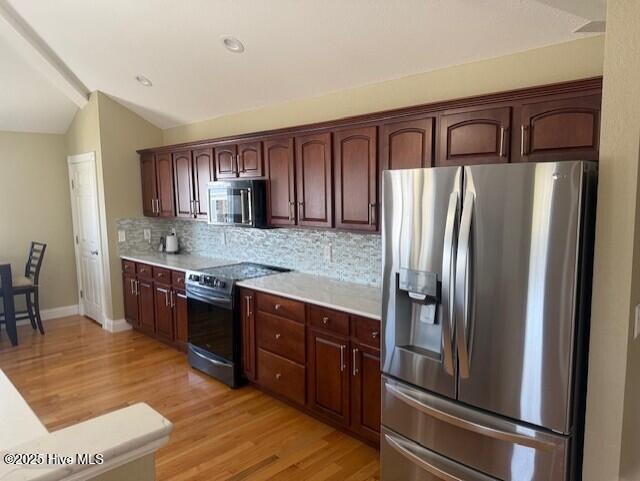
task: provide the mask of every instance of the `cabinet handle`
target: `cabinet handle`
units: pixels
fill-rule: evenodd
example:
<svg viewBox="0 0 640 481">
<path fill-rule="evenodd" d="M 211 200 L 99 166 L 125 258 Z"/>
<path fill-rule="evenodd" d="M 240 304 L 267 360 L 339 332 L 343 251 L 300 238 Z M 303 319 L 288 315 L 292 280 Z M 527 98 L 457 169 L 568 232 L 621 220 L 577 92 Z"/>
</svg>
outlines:
<svg viewBox="0 0 640 481">
<path fill-rule="evenodd" d="M 503 157 L 504 153 L 504 145 L 505 131 L 504 127 L 501 127 L 500 130 L 500 140 L 499 153 L 499 157 Z"/>
<path fill-rule="evenodd" d="M 346 346 L 344 345 L 340 345 L 340 371 L 342 372 L 344 371 L 346 367 L 345 364 L 344 353 Z"/>
<path fill-rule="evenodd" d="M 370 203 L 369 206 L 369 225 L 371 225 L 375 224 L 375 208 L 376 204 L 372 203 Z"/>
<path fill-rule="evenodd" d="M 130 279 L 130 291 L 132 295 L 135 295 L 134 284 L 134 279 Z"/>
<path fill-rule="evenodd" d="M 289 220 L 292 221 L 295 219 L 295 202 L 289 202 Z"/>
<path fill-rule="evenodd" d="M 275 304 L 275 306 L 274 307 L 276 311 L 279 311 L 280 310 L 282 306 L 279 304 Z"/>
<path fill-rule="evenodd" d="M 298 219 L 301 220 L 303 219 L 303 202 L 299 201 L 298 204 Z"/>
<path fill-rule="evenodd" d="M 372 334 L 371 333 L 373 339 L 377 339 L 379 335 L 379 332 L 377 331 L 373 331 Z"/>
<path fill-rule="evenodd" d="M 276 340 L 279 340 L 281 338 L 281 334 L 280 333 L 276 333 L 274 337 L 275 337 Z"/>
<path fill-rule="evenodd" d="M 329 318 L 325 316 L 325 317 L 322 318 L 322 323 L 325 325 L 327 325 L 329 320 Z"/>
<path fill-rule="evenodd" d="M 357 376 L 358 372 L 359 372 L 357 366 L 357 356 L 358 350 L 357 348 L 353 348 L 352 353 L 352 372 L 354 377 Z"/>
<path fill-rule="evenodd" d="M 526 155 L 525 140 L 525 129 L 526 129 L 524 125 L 521 125 L 521 148 L 520 150 L 521 156 L 525 156 Z"/>
<path fill-rule="evenodd" d="M 175 291 L 171 291 L 170 294 L 170 307 L 173 308 L 175 307 L 174 292 Z"/>
<path fill-rule="evenodd" d="M 137 280 L 135 280 L 134 283 L 135 292 L 133 293 L 137 296 L 139 296 L 140 293 L 139 288 L 139 281 Z"/>
<path fill-rule="evenodd" d="M 245 296 L 246 306 L 246 317 L 249 318 L 250 318 L 251 314 L 251 296 Z"/>
<path fill-rule="evenodd" d="M 280 380 L 282 376 L 281 373 L 276 373 L 275 378 L 276 380 Z"/>
<path fill-rule="evenodd" d="M 157 287 L 156 289 L 157 291 L 165 294 L 165 304 L 168 308 L 170 304 L 169 303 L 168 292 L 166 289 L 160 288 Z"/>
<path fill-rule="evenodd" d="M 187 299 L 187 296 L 183 294 L 178 293 L 176 294 L 177 298 L 186 299 Z"/>
<path fill-rule="evenodd" d="M 161 214 L 161 200 L 159 197 L 157 200 L 157 213 L 160 214 Z"/>
</svg>

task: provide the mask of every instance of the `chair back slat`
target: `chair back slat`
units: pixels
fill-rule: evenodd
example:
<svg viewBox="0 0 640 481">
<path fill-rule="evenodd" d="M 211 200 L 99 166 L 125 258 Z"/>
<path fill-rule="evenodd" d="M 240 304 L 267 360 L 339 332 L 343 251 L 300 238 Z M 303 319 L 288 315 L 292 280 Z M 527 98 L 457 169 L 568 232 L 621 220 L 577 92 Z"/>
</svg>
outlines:
<svg viewBox="0 0 640 481">
<path fill-rule="evenodd" d="M 25 269 L 25 276 L 33 280 L 34 285 L 38 285 L 40 271 L 44 257 L 44 253 L 46 248 L 46 244 L 38 242 L 32 241 Z"/>
</svg>

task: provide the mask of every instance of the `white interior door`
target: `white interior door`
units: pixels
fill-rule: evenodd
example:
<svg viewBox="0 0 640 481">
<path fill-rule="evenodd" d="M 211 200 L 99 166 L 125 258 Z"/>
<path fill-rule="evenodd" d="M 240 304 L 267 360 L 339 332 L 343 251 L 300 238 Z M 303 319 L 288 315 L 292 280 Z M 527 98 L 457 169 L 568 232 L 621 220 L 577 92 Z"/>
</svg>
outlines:
<svg viewBox="0 0 640 481">
<path fill-rule="evenodd" d="M 91 153 L 68 157 L 74 232 L 74 238 L 80 295 L 80 313 L 102 324 L 102 256 L 101 247 L 95 159 L 95 155 Z"/>
</svg>

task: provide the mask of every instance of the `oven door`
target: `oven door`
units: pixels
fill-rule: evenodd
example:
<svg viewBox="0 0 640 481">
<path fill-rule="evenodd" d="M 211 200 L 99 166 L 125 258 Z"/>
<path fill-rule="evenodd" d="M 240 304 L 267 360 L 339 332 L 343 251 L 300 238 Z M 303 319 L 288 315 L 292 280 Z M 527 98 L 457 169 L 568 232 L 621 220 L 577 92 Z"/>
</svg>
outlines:
<svg viewBox="0 0 640 481">
<path fill-rule="evenodd" d="M 235 327 L 233 301 L 232 297 L 223 297 L 215 298 L 208 295 L 203 295 L 202 289 L 194 286 L 187 286 L 188 320 L 188 359 L 192 366 L 233 387 L 237 385 L 238 381 L 237 350 L 235 346 L 237 335 L 234 331 Z"/>
<path fill-rule="evenodd" d="M 253 197 L 253 189 L 250 184 L 238 181 L 234 182 L 214 182 L 209 184 L 208 194 L 209 214 L 208 220 L 209 224 L 220 225 L 228 225 L 251 226 L 254 224 Z"/>
</svg>

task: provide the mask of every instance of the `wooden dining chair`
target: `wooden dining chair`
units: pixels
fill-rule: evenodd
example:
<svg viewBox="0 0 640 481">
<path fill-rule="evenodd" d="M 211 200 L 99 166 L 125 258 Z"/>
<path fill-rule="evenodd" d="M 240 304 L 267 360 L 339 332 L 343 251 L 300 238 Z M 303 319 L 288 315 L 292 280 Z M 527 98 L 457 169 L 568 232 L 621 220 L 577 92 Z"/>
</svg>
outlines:
<svg viewBox="0 0 640 481">
<path fill-rule="evenodd" d="M 4 310 L 2 316 L 0 316 L 0 325 L 4 323 L 12 345 L 15 346 L 18 344 L 15 308 L 13 294 L 13 287 L 11 269 L 11 264 L 0 264 L 0 298 L 2 299 Z"/>
<path fill-rule="evenodd" d="M 43 259 L 46 248 L 46 244 L 33 241 L 31 244 L 28 257 L 25 268 L 24 276 L 14 276 L 12 279 L 12 297 L 24 295 L 25 297 L 27 310 L 23 311 L 15 312 L 15 320 L 29 319 L 33 329 L 37 329 L 44 335 L 44 330 L 40 312 L 39 297 L 39 277 Z M 7 294 L 3 294 L 5 298 Z"/>
</svg>

